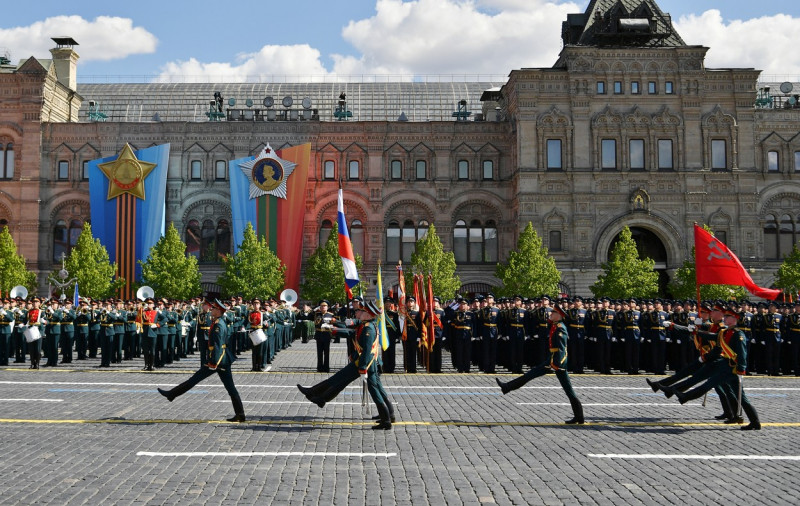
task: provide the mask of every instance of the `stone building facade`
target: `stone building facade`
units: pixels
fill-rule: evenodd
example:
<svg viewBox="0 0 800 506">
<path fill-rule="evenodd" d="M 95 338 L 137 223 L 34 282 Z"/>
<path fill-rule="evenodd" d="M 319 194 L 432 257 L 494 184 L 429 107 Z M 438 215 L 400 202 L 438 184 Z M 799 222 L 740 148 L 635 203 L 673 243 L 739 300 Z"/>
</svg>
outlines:
<svg viewBox="0 0 800 506">
<path fill-rule="evenodd" d="M 43 282 L 61 253 L 69 250 L 89 215 L 87 161 L 118 154 L 125 142 L 137 149 L 170 142 L 166 220 L 181 230 L 191 253 L 209 261 L 230 250 L 231 216 L 227 161 L 257 154 L 266 142 L 277 148 L 305 143 L 312 144 L 312 165 L 306 186 L 303 258 L 307 258 L 325 237 L 336 217 L 336 194 L 341 181 L 356 250 L 365 258 L 364 277 L 371 281 L 378 265 L 409 259 L 415 242 L 433 223 L 446 248 L 456 252 L 463 291 L 480 291 L 497 284 L 495 263 L 506 259 L 522 229 L 531 222 L 558 263 L 565 291 L 586 296 L 622 227 L 631 226 L 641 252 L 655 259 L 664 284 L 691 252 L 693 222 L 706 223 L 738 254 L 757 282 L 769 286 L 780 260 L 800 238 L 800 112 L 788 94 L 765 101 L 758 69 L 706 69 L 706 47 L 686 45 L 653 1 L 595 0 L 580 14 L 570 15 L 563 29 L 564 48 L 553 68 L 512 69 L 506 83 L 453 84 L 450 88 L 416 83 L 397 83 L 397 98 L 387 85 L 348 82 L 323 89 L 308 82 L 282 86 L 296 97 L 311 96 L 321 107 L 312 114 L 291 108 L 268 117 L 268 110 L 228 107 L 225 121 L 208 121 L 204 113 L 215 90 L 242 99 L 282 93 L 275 85 L 191 85 L 75 85 L 76 53 L 70 44 L 59 44 L 48 61 L 31 57 L 17 65 L 0 65 L 0 169 L 0 223 L 7 223 L 22 252 Z M 344 88 L 356 114 L 346 122 L 326 113 L 325 95 L 333 99 L 336 87 Z M 414 106 L 414 92 L 451 108 L 439 115 L 429 103 Z M 205 282 L 214 282 L 221 267 L 213 262 L 201 262 Z M 469 116 L 457 116 L 459 100 L 474 110 Z M 101 111 L 104 104 L 105 122 L 88 113 Z"/>
</svg>

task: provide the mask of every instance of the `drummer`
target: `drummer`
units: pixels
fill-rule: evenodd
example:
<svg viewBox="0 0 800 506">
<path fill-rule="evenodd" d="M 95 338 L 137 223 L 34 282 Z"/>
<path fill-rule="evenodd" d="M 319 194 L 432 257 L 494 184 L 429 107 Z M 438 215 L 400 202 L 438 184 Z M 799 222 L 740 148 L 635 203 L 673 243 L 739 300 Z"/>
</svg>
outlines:
<svg viewBox="0 0 800 506">
<path fill-rule="evenodd" d="M 261 307 L 262 300 L 258 298 L 254 298 L 251 303 L 251 307 L 249 311 L 248 318 L 247 329 L 250 335 L 253 344 L 252 355 L 252 366 L 251 371 L 256 372 L 264 371 L 267 346 L 265 343 L 266 339 L 266 335 L 264 332 L 265 317 Z"/>
<path fill-rule="evenodd" d="M 28 341 L 28 350 L 31 361 L 30 369 L 39 369 L 39 364 L 41 357 L 42 342 L 41 337 L 42 326 L 41 321 L 41 299 L 35 296 L 32 300 L 32 308 L 28 310 L 26 320 L 29 331 L 26 336 L 26 341 Z"/>
</svg>

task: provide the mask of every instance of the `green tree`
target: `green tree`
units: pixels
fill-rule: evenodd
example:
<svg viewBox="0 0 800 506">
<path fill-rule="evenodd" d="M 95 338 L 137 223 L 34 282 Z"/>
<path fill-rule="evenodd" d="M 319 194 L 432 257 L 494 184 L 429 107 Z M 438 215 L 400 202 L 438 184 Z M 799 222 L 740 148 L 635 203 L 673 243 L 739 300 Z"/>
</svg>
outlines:
<svg viewBox="0 0 800 506">
<path fill-rule="evenodd" d="M 609 261 L 601 266 L 606 273 L 599 275 L 596 283 L 589 288 L 595 296 L 606 296 L 614 298 L 624 298 L 633 297 L 644 298 L 657 296 L 658 290 L 658 274 L 654 269 L 655 261 L 649 258 L 640 259 L 635 242 L 632 237 L 630 229 L 626 226 L 622 230 L 618 241 L 611 252 Z"/>
<path fill-rule="evenodd" d="M 0 233 L 0 293 L 7 295 L 10 290 L 15 286 L 21 285 L 26 287 L 30 294 L 34 294 L 36 289 L 36 274 L 27 270 L 25 258 L 21 255 L 17 255 L 17 247 L 15 242 L 9 231 L 5 225 Z"/>
<path fill-rule="evenodd" d="M 435 226 L 431 224 L 425 237 L 416 243 L 416 248 L 411 257 L 411 263 L 412 271 L 425 274 L 431 273 L 432 279 L 432 286 L 434 294 L 444 299 L 452 298 L 461 286 L 460 278 L 456 274 L 456 264 L 453 251 L 445 252 L 441 241 L 436 232 Z"/>
<path fill-rule="evenodd" d="M 516 294 L 528 296 L 536 296 L 546 294 L 552 297 L 557 295 L 561 276 L 554 259 L 543 244 L 542 240 L 529 222 L 519 237 L 516 249 L 510 252 L 508 260 L 497 264 L 495 274 L 501 281 L 503 285 L 498 291 L 503 295 L 510 296 Z"/>
<path fill-rule="evenodd" d="M 307 260 L 304 270 L 304 281 L 301 285 L 300 298 L 316 303 L 320 299 L 342 302 L 346 301 L 344 270 L 338 250 L 338 224 L 334 223 L 326 242 L 317 249 Z M 355 255 L 357 269 L 361 269 L 363 265 L 360 255 Z M 359 285 L 353 288 L 354 295 L 359 293 Z"/>
<path fill-rule="evenodd" d="M 797 244 L 795 244 L 791 253 L 785 257 L 783 262 L 776 272 L 775 286 L 793 294 L 797 294 L 800 289 L 800 251 Z"/>
<path fill-rule="evenodd" d="M 86 222 L 76 244 L 65 261 L 65 265 L 70 277 L 74 277 L 77 281 L 79 286 L 79 294 L 93 298 L 106 298 L 117 292 L 123 285 L 125 280 L 116 276 L 117 270 L 117 264 L 110 263 L 109 255 L 105 247 L 101 244 L 100 240 L 93 237 L 91 225 Z M 73 289 L 71 286 L 64 289 L 64 293 L 71 294 Z"/>
<path fill-rule="evenodd" d="M 285 281 L 284 275 L 286 268 L 276 254 L 270 250 L 264 238 L 259 239 L 249 222 L 244 232 L 243 242 L 239 245 L 237 253 L 233 255 L 228 254 L 223 258 L 224 272 L 219 278 L 218 282 L 223 291 L 230 295 L 240 295 L 247 300 L 256 297 L 260 298 L 277 295 L 283 289 Z"/>
<path fill-rule="evenodd" d="M 158 296 L 176 299 L 186 299 L 198 295 L 201 290 L 200 283 L 201 275 L 199 271 L 196 257 L 186 254 L 186 244 L 182 241 L 174 223 L 170 223 L 165 235 L 151 248 L 148 257 L 143 261 L 139 261 L 142 268 L 141 284 L 150 286 Z"/>
</svg>

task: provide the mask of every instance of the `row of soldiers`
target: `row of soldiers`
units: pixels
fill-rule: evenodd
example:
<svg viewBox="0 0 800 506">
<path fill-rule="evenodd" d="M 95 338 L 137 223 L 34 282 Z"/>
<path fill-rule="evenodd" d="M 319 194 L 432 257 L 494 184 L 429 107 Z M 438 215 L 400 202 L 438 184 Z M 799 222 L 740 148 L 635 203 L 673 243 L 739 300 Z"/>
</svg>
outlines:
<svg viewBox="0 0 800 506">
<path fill-rule="evenodd" d="M 16 363 L 26 363 L 26 355 L 30 357 L 30 368 L 49 367 L 100 357 L 100 367 L 107 367 L 137 358 L 144 358 L 144 370 L 153 370 L 179 361 L 199 351 L 201 363 L 206 363 L 207 338 L 211 320 L 208 308 L 202 306 L 200 298 L 184 301 L 148 298 L 144 301 L 102 300 L 81 299 L 77 307 L 69 300 L 34 297 L 28 300 L 3 298 L 0 310 L 0 365 L 8 365 L 10 358 Z M 280 350 L 290 346 L 294 336 L 296 309 L 270 298 L 263 309 L 245 303 L 239 298 L 234 300 L 224 316 L 232 331 L 230 342 L 235 354 L 256 347 L 248 336 L 256 327 L 263 328 L 266 338 L 253 355 L 253 370 L 264 370 Z"/>
<path fill-rule="evenodd" d="M 393 299 L 386 299 L 387 317 L 393 324 L 388 328 L 392 344 L 402 342 L 406 372 L 416 372 L 417 364 L 422 364 L 431 372 L 441 372 L 441 350 L 450 350 L 454 369 L 460 372 L 469 372 L 472 366 L 491 375 L 499 365 L 514 373 L 521 373 L 524 365 L 530 367 L 541 362 L 548 354 L 549 314 L 557 303 L 567 313 L 569 372 L 579 374 L 589 370 L 609 375 L 615 371 L 635 375 L 643 371 L 663 375 L 667 369 L 678 370 L 697 359 L 697 351 L 685 331 L 670 327 L 670 321 L 684 327 L 697 318 L 697 302 L 693 300 L 634 299 L 614 300 L 606 297 L 586 300 L 580 297 L 553 299 L 547 296 L 528 299 L 521 296 L 497 299 L 490 293 L 469 298 L 459 297 L 442 307 L 437 297 L 434 308 L 434 338 L 430 346 L 423 336 L 425 324 L 414 297 L 407 297 L 405 308 L 397 308 Z M 733 302 L 741 313 L 740 327 L 747 338 L 749 374 L 800 374 L 800 302 L 787 304 L 743 301 Z M 391 348 L 385 352 L 384 371 L 393 372 L 395 351 Z"/>
</svg>

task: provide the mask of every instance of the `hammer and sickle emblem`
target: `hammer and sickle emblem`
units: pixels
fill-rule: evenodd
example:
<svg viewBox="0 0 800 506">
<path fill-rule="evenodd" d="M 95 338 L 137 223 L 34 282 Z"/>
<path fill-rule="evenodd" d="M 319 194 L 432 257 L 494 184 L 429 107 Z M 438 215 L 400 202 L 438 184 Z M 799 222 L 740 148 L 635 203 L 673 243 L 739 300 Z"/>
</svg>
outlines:
<svg viewBox="0 0 800 506">
<path fill-rule="evenodd" d="M 712 240 L 708 245 L 710 251 L 707 260 L 710 261 L 713 259 L 731 260 L 731 256 L 723 250 L 718 240 Z"/>
</svg>

